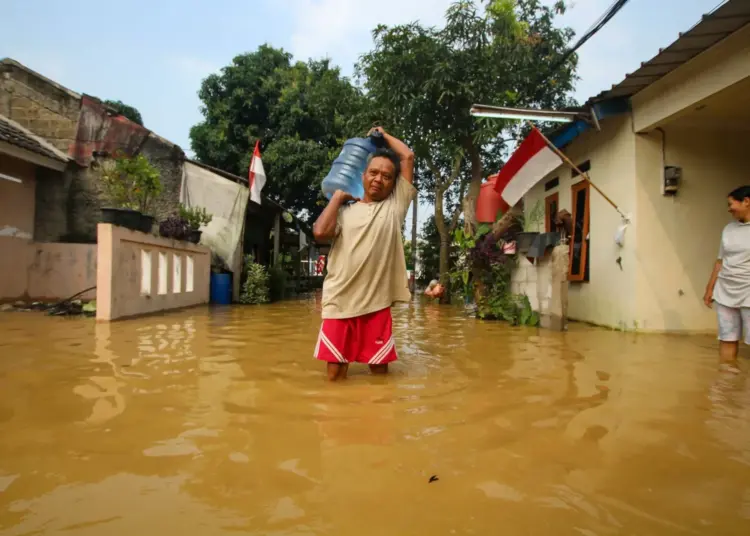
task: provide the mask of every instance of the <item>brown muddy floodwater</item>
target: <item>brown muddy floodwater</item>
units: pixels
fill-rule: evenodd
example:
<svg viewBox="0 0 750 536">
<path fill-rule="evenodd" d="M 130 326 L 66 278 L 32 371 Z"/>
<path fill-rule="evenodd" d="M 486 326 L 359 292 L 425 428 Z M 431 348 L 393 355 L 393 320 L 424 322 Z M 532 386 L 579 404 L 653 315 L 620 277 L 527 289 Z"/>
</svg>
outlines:
<svg viewBox="0 0 750 536">
<path fill-rule="evenodd" d="M 311 358 L 319 324 L 316 301 L 309 300 L 262 307 L 202 308 L 107 325 L 87 319 L 52 318 L 34 313 L 4 313 L 0 323 L 0 535 L 391 535 L 750 535 L 750 383 L 747 372 L 731 376 L 717 371 L 715 343 L 710 337 L 678 337 L 628 334 L 576 326 L 564 334 L 478 322 L 451 308 L 414 304 L 393 311 L 401 358 L 388 378 L 373 378 L 357 367 L 345 384 L 327 384 L 323 378 L 323 366 Z"/>
</svg>

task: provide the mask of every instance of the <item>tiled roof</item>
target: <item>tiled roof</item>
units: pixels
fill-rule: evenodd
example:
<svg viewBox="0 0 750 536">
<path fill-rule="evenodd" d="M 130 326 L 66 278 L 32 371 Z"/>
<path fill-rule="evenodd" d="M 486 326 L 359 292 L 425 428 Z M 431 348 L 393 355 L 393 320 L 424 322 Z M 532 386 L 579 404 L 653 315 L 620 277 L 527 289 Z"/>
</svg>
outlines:
<svg viewBox="0 0 750 536">
<path fill-rule="evenodd" d="M 4 142 L 60 162 L 67 163 L 70 158 L 47 142 L 15 122 L 0 114 L 0 141 Z"/>
</svg>

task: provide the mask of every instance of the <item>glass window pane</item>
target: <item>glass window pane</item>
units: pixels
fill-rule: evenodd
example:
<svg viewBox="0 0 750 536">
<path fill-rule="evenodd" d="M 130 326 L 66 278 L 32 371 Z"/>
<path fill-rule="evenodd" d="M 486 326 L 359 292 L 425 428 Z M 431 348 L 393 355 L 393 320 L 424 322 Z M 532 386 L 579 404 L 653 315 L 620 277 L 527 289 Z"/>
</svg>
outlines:
<svg viewBox="0 0 750 536">
<path fill-rule="evenodd" d="M 572 258 L 571 269 L 571 275 L 581 275 L 581 258 L 583 246 L 585 239 L 585 230 L 584 228 L 587 205 L 587 189 L 583 188 L 575 192 L 575 206 L 574 204 L 575 219 L 574 224 L 575 228 L 571 254 Z"/>
</svg>

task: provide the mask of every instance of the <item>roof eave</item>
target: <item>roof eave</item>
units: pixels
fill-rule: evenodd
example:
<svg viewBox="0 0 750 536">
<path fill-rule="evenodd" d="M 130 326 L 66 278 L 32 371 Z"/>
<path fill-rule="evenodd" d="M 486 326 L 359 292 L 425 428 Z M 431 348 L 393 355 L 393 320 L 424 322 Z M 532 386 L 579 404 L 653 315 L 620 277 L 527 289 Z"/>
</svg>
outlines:
<svg viewBox="0 0 750 536">
<path fill-rule="evenodd" d="M 0 139 L 0 153 L 31 163 L 35 165 L 62 172 L 66 169 L 67 163 L 51 158 L 7 142 Z"/>
</svg>

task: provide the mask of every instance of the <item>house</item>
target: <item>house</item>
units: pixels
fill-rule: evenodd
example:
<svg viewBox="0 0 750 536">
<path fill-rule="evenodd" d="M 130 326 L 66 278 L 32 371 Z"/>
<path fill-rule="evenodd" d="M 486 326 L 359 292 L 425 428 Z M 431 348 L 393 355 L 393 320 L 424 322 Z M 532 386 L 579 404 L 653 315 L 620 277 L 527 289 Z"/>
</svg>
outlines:
<svg viewBox="0 0 750 536">
<path fill-rule="evenodd" d="M 554 132 L 550 138 L 629 218 L 621 246 L 613 239 L 624 223 L 618 212 L 575 171 L 565 164 L 541 179 L 523 198 L 527 212 L 539 204 L 546 208 L 545 223 L 561 208 L 571 212 L 574 224 L 568 275 L 568 314 L 569 318 L 619 329 L 659 332 L 698 332 L 715 330 L 715 316 L 701 301 L 718 250 L 721 231 L 730 220 L 726 210 L 726 196 L 732 189 L 750 182 L 750 3 L 746 0 L 729 0 L 612 88 L 591 99 L 582 110 L 594 112 L 596 121 L 578 120 Z"/>
<path fill-rule="evenodd" d="M 44 195 L 47 183 L 64 183 L 66 173 L 74 165 L 70 157 L 48 142 L 5 116 L 0 114 L 0 272 L 4 275 L 0 281 L 0 300 L 11 301 L 24 298 L 41 299 L 53 299 L 66 297 L 96 285 L 96 253 L 95 246 L 71 243 L 68 248 L 58 244 L 35 242 L 44 226 Z"/>
</svg>

